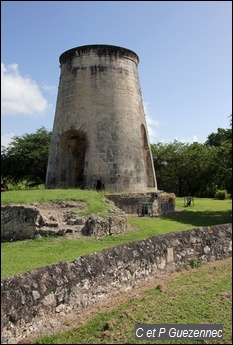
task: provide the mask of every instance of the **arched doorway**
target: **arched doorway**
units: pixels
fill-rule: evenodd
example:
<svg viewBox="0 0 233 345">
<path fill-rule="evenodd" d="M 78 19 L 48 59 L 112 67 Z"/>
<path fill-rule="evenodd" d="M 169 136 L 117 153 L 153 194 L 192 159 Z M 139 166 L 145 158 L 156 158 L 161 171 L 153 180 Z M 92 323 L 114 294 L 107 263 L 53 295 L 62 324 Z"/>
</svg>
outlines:
<svg viewBox="0 0 233 345">
<path fill-rule="evenodd" d="M 155 187 L 155 181 L 154 177 L 153 170 L 151 155 L 148 143 L 147 136 L 145 128 L 145 127 L 142 123 L 141 128 L 142 147 L 144 163 L 146 173 L 147 181 L 147 187 Z"/>
<path fill-rule="evenodd" d="M 82 132 L 77 130 L 69 130 L 62 135 L 60 142 L 60 181 L 62 186 L 69 188 L 80 188 L 84 187 L 84 165 L 85 159 L 86 141 L 84 136 Z"/>
</svg>

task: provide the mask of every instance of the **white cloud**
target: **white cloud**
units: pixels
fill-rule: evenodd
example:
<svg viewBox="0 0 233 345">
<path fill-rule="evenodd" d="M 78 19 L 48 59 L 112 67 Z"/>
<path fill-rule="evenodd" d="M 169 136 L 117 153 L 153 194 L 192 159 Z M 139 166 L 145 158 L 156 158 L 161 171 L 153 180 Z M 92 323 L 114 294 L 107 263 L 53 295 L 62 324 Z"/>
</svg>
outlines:
<svg viewBox="0 0 233 345">
<path fill-rule="evenodd" d="M 35 81 L 30 78 L 30 76 L 22 76 L 19 72 L 17 64 L 3 65 L 5 64 L 1 63 L 1 107 L 2 115 L 27 115 L 35 117 L 41 115 L 43 115 L 46 111 L 50 107 L 47 101 L 43 96 L 39 87 Z"/>
<path fill-rule="evenodd" d="M 194 136 L 191 138 L 183 138 L 179 139 L 178 137 L 175 137 L 175 141 L 176 140 L 183 143 L 190 143 L 190 144 L 194 142 L 198 142 L 198 140 L 196 135 L 192 135 Z"/>
<path fill-rule="evenodd" d="M 56 87 L 58 86 L 48 85 L 47 83 L 43 82 L 42 85 L 42 89 L 52 94 L 53 96 L 56 92 L 57 93 L 58 88 Z"/>
<path fill-rule="evenodd" d="M 194 142 L 198 142 L 197 136 L 195 135 L 194 134 L 192 138 L 183 138 L 185 137 L 181 138 L 177 137 L 177 136 L 171 139 L 171 138 L 164 139 L 164 138 L 158 141 L 164 144 L 166 144 L 173 143 L 175 140 L 181 143 L 188 144 L 192 144 Z"/>
<path fill-rule="evenodd" d="M 157 131 L 154 127 L 154 126 L 158 126 L 158 122 L 153 120 L 151 117 L 147 116 L 146 115 L 147 126 L 149 137 L 150 143 L 154 143 L 156 139 L 157 135 Z"/>
<path fill-rule="evenodd" d="M 12 140 L 12 138 L 16 135 L 13 133 L 9 133 L 11 134 L 5 134 L 1 135 L 1 146 L 7 147 L 9 145 Z"/>
<path fill-rule="evenodd" d="M 159 122 L 153 119 L 148 113 L 148 109 L 149 103 L 147 102 L 143 102 L 144 111 L 146 115 L 146 119 L 148 132 L 149 136 L 150 143 L 154 143 L 156 139 L 157 134 L 157 130 L 154 128 L 159 126 Z"/>
</svg>

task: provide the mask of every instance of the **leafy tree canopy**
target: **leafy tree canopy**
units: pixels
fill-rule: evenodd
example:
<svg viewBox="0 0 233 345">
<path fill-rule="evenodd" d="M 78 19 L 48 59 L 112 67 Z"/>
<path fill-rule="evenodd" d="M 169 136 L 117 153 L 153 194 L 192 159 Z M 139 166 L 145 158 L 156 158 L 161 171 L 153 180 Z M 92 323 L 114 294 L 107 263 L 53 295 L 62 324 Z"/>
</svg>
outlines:
<svg viewBox="0 0 233 345">
<path fill-rule="evenodd" d="M 212 133 L 208 136 L 206 141 L 205 144 L 207 146 L 215 146 L 219 147 L 220 146 L 224 143 L 231 141 L 232 141 L 232 129 L 228 129 L 218 128 L 217 133 Z"/>
<path fill-rule="evenodd" d="M 226 129 L 218 128 L 218 132 L 210 134 L 205 144 L 195 142 L 191 144 L 175 141 L 169 144 L 160 142 L 151 146 L 158 186 L 158 188 L 168 192 L 172 192 L 179 196 L 190 195 L 200 197 L 214 197 L 217 190 L 222 189 L 227 190 L 231 195 L 232 181 L 232 142 L 231 129 Z"/>
<path fill-rule="evenodd" d="M 1 178 L 6 180 L 12 183 L 16 183 L 24 181 L 31 186 L 35 186 L 40 184 L 45 183 L 46 174 L 49 151 L 51 138 L 51 131 L 47 131 L 43 126 L 33 134 L 26 134 L 21 137 L 17 136 L 14 136 L 9 146 L 6 147 L 2 146 L 1 155 Z"/>
</svg>

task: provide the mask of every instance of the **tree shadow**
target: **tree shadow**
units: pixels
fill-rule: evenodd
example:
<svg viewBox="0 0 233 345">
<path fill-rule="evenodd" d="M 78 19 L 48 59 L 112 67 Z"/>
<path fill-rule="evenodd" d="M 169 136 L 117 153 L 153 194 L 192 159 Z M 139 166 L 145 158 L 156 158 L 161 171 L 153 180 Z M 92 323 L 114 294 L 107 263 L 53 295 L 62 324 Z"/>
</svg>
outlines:
<svg viewBox="0 0 233 345">
<path fill-rule="evenodd" d="M 197 211 L 193 212 L 189 210 L 188 212 L 186 209 L 181 211 L 173 213 L 174 214 L 164 215 L 160 216 L 161 219 L 167 219 L 176 221 L 181 223 L 190 225 L 191 224 L 198 227 L 203 227 L 213 225 L 232 223 L 232 212 L 231 210 L 223 211 Z"/>
</svg>

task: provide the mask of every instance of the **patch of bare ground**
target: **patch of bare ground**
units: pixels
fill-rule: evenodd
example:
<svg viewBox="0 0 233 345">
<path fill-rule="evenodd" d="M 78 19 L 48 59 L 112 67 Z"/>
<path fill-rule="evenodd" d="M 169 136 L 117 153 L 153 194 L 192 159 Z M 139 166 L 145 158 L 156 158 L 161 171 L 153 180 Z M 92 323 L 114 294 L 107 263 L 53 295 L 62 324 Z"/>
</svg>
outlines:
<svg viewBox="0 0 233 345">
<path fill-rule="evenodd" d="M 78 215 L 79 210 L 80 211 L 86 210 L 90 207 L 84 202 L 66 201 L 62 201 L 55 203 L 51 202 L 39 203 L 21 204 L 22 206 L 29 207 L 34 207 L 38 209 L 43 220 L 38 229 L 40 230 L 40 234 L 53 233 L 59 235 L 66 235 L 71 238 L 77 238 L 81 236 L 81 231 L 86 221 L 87 217 L 82 217 Z"/>
<path fill-rule="evenodd" d="M 31 203 L 23 206 L 31 206 L 36 207 L 39 211 L 45 215 L 49 216 L 53 216 L 58 219 L 60 215 L 69 212 L 77 213 L 75 212 L 82 210 L 87 210 L 89 206 L 84 202 L 62 201 L 55 203 L 50 202 L 44 203 Z"/>
<path fill-rule="evenodd" d="M 111 311 L 118 306 L 131 300 L 143 300 L 145 291 L 155 288 L 159 290 L 162 293 L 168 293 L 167 281 L 179 278 L 182 275 L 191 275 L 198 269 L 194 269 L 190 270 L 185 269 L 165 276 L 151 278 L 149 281 L 139 283 L 131 289 L 124 292 L 120 291 L 99 302 L 85 308 L 73 311 L 68 315 L 57 314 L 56 317 L 52 317 L 43 324 L 38 331 L 34 332 L 33 335 L 27 337 L 21 341 L 17 344 L 33 344 L 36 338 L 46 335 L 50 335 L 69 330 L 84 324 L 101 312 Z M 210 266 L 215 267 L 221 266 L 223 260 L 207 263 L 203 267 L 204 269 L 210 267 Z M 222 293 L 223 298 L 229 297 L 229 292 L 225 293 Z M 224 259 L 231 261 L 231 257 L 228 259 Z"/>
</svg>

